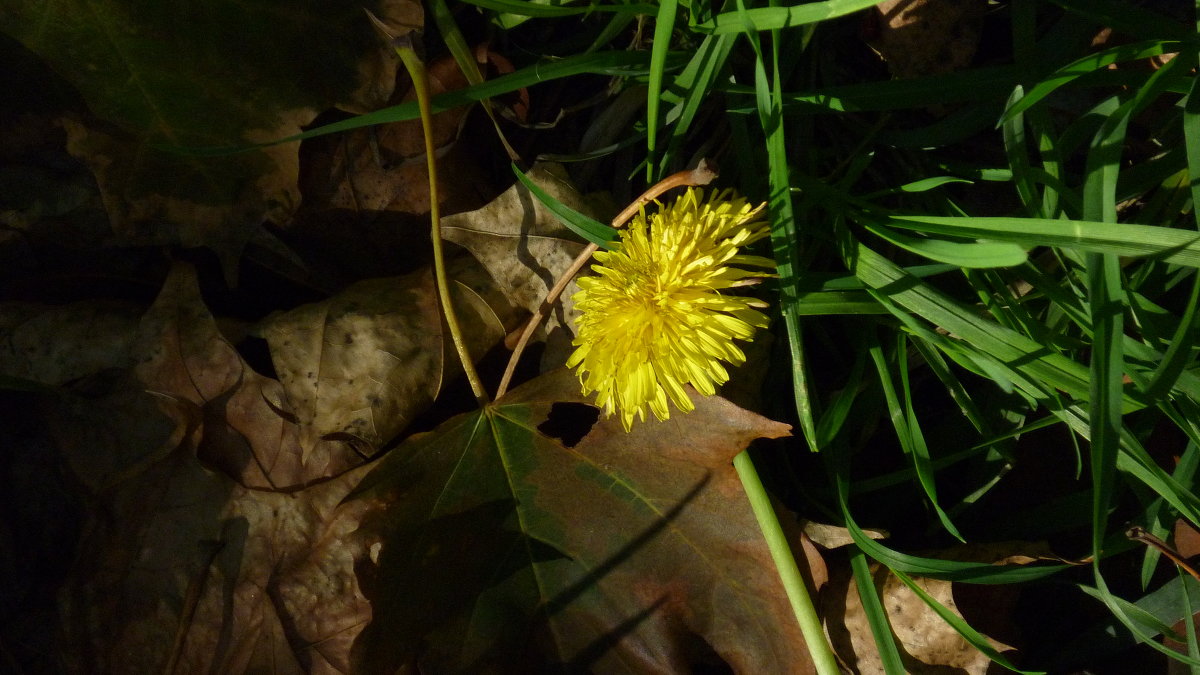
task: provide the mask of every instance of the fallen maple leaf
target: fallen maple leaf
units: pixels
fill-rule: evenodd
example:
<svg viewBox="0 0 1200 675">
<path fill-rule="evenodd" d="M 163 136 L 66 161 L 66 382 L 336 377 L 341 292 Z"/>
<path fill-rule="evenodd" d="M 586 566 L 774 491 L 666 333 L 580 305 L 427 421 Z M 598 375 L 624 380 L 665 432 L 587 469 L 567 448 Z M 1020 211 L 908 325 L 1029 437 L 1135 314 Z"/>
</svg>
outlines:
<svg viewBox="0 0 1200 675">
<path fill-rule="evenodd" d="M 987 9 L 987 3 L 982 0 L 882 0 L 868 16 L 877 22 L 878 39 L 872 45 L 887 64 L 890 72 L 897 78 L 912 78 L 961 70 L 970 64 L 979 43 L 982 19 Z"/>
<path fill-rule="evenodd" d="M 282 389 L 277 382 L 253 372 L 223 338 L 201 300 L 191 266 L 176 265 L 154 305 L 143 315 L 132 354 L 137 366 L 108 382 L 108 392 L 83 396 L 65 392 L 54 400 L 55 438 L 94 507 L 78 549 L 77 562 L 61 592 L 62 655 L 70 670 L 85 672 L 347 673 L 352 641 L 370 616 L 370 606 L 358 589 L 356 569 L 370 554 L 356 532 L 363 504 L 341 502 L 366 471 L 361 458 L 342 442 L 322 441 L 309 463 L 300 463 L 299 428 L 282 414 Z"/>
<path fill-rule="evenodd" d="M 109 368 L 129 367 L 130 353 L 140 311 L 135 306 L 125 303 L 92 301 L 59 306 L 47 306 L 28 303 L 6 303 L 0 306 L 0 374 L 23 379 L 49 386 L 58 386 Z"/>
<path fill-rule="evenodd" d="M 516 183 L 482 209 L 443 218 L 442 227 L 443 237 L 468 249 L 486 269 L 512 303 L 530 312 L 536 311 L 544 301 L 549 290 L 586 245 L 581 238 L 569 230 L 548 208 L 520 183 Z M 562 166 L 543 162 L 531 168 L 527 176 L 550 195 L 570 208 L 595 218 L 605 219 L 571 185 Z M 573 280 L 562 295 L 562 301 L 546 322 L 546 332 L 562 326 L 573 336 L 571 324 L 575 316 L 571 296 L 579 289 Z"/>
<path fill-rule="evenodd" d="M 377 565 L 361 570 L 360 583 L 371 602 L 374 619 L 355 644 L 353 667 L 362 672 L 392 672 L 403 664 L 415 664 L 423 672 L 540 672 L 551 666 L 586 672 L 673 673 L 726 664 L 739 673 L 801 673 L 813 670 L 802 638 L 731 461 L 753 438 L 784 436 L 789 428 L 714 397 L 695 396 L 696 412 L 638 426 L 628 435 L 615 420 L 601 420 L 571 448 L 539 431 L 551 417 L 588 411 L 572 374 L 560 369 L 533 380 L 482 411 L 462 415 L 390 452 L 353 495 L 373 507 L 360 534 L 382 544 Z"/>
<path fill-rule="evenodd" d="M 885 567 L 871 562 L 872 578 L 884 608 L 907 672 L 919 675 L 929 675 L 951 671 L 974 675 L 986 675 L 995 667 L 991 659 L 968 642 L 921 598 Z M 822 594 L 822 611 L 832 646 L 842 660 L 861 673 L 884 672 L 870 623 L 857 588 L 848 567 L 831 567 L 830 584 Z M 1012 587 L 962 584 L 969 592 L 970 602 L 988 616 L 990 625 L 1003 626 L 1016 595 Z M 953 613 L 961 616 L 961 598 L 956 598 L 956 585 L 949 581 L 916 576 L 914 583 Z M 990 636 L 985 636 L 989 644 L 998 652 L 1009 650 L 1010 646 Z"/>
<path fill-rule="evenodd" d="M 202 156 L 182 148 L 247 146 L 296 134 L 322 111 L 336 106 L 355 112 L 383 106 L 394 86 L 397 59 L 380 43 L 357 2 L 312 3 L 300 7 L 288 2 L 242 3 L 231 0 L 189 5 L 157 5 L 135 9 L 122 2 L 70 0 L 48 4 L 32 0 L 6 4 L 3 30 L 42 58 L 80 92 L 91 114 L 63 118 L 70 152 L 85 162 L 96 178 L 114 232 L 122 242 L 208 246 L 219 253 L 232 279 L 242 246 L 259 232 L 264 220 L 284 224 L 299 202 L 297 144 L 219 157 Z M 421 25 L 421 5 L 413 0 L 377 0 L 370 9 L 396 24 Z"/>
<path fill-rule="evenodd" d="M 255 330 L 270 343 L 273 363 L 287 397 L 282 405 L 294 415 L 302 433 L 301 443 L 305 457 L 324 439 L 336 436 L 355 438 L 364 443 L 369 454 L 401 432 L 416 415 L 425 410 L 441 390 L 443 382 L 461 370 L 442 319 L 431 270 L 425 268 L 404 277 L 368 280 L 352 285 L 333 298 L 267 317 Z M 469 350 L 478 358 L 501 339 L 517 318 L 508 303 L 491 286 L 490 280 L 474 267 L 457 265 L 451 280 L 456 315 L 465 327 Z"/>
</svg>

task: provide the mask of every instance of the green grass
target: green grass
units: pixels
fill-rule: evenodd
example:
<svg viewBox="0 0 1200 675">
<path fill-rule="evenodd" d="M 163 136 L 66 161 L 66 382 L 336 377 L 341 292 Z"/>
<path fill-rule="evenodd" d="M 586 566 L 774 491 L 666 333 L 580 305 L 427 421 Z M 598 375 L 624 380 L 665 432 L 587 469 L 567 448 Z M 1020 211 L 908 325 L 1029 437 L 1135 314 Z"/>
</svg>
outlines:
<svg viewBox="0 0 1200 675">
<path fill-rule="evenodd" d="M 434 110 L 589 74 L 611 75 L 619 88 L 645 87 L 645 109 L 605 150 L 573 157 L 619 182 L 656 180 L 708 154 L 723 167 L 722 181 L 769 205 L 778 274 L 775 364 L 788 375 L 769 380 L 771 410 L 796 425 L 806 458 L 759 455 L 766 482 L 799 509 L 838 519 L 854 537 L 850 560 L 887 673 L 904 671 L 881 604 L 869 585 L 868 559 L 888 567 L 913 588 L 909 574 L 981 584 L 1075 583 L 1078 599 L 1092 598 L 1112 616 L 1092 628 L 1122 635 L 1104 647 L 1119 652 L 1156 635 L 1197 606 L 1194 581 L 1178 577 L 1168 561 L 1125 540 L 1128 523 L 1165 535 L 1177 518 L 1200 522 L 1194 475 L 1200 462 L 1200 275 L 1199 181 L 1200 113 L 1195 15 L 1180 19 L 1118 0 L 1014 0 L 993 5 L 984 19 L 985 34 L 1009 37 L 986 43 L 969 70 L 892 80 L 859 36 L 857 12 L 874 4 L 863 0 L 765 4 L 738 0 L 716 7 L 672 0 L 652 5 L 470 0 L 523 60 L 513 73 L 435 98 Z M 1027 495 L 1019 523 L 1039 523 L 1008 538 L 1086 542 L 1075 557 L 1093 559 L 1089 584 L 1075 566 L 1051 563 L 999 566 L 904 552 L 915 541 L 929 550 L 958 541 L 986 541 L 1014 515 L 991 503 L 1038 452 L 1070 479 L 1057 492 Z M 308 132 L 298 138 L 416 117 L 415 104 L 406 104 Z M 1051 657 L 1019 663 L 1023 671 L 1081 667 L 1098 656 L 1080 642 Z M 957 632 L 997 662 L 1016 670 L 967 623 L 925 597 Z M 457 56 L 466 53 L 450 12 L 439 4 L 438 29 Z M 873 541 L 858 522 L 922 533 L 896 541 Z M 610 240 L 611 232 L 566 211 L 559 214 L 595 242 Z M 1124 40 L 1092 48 L 1098 27 L 1120 25 Z M 573 34 L 571 54 L 533 37 Z M 1183 638 L 1192 656 L 1171 656 L 1198 665 L 1194 630 Z M 1179 57 L 1153 69 L 1148 58 L 1177 52 Z"/>
</svg>

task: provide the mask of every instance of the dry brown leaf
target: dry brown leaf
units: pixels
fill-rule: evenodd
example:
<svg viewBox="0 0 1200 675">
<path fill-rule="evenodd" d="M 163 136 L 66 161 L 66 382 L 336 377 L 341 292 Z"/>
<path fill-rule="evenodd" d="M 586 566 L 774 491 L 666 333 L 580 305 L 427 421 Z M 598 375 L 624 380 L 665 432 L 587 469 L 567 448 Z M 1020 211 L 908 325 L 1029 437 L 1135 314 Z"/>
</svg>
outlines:
<svg viewBox="0 0 1200 675">
<path fill-rule="evenodd" d="M 967 675 L 986 675 L 992 663 L 988 657 L 970 645 L 917 595 L 884 567 L 874 563 L 871 567 L 873 578 L 901 653 L 906 672 L 915 675 L 933 675 L 949 671 Z M 865 675 L 885 672 L 855 583 L 849 569 L 834 568 L 831 583 L 822 594 L 822 609 L 830 639 L 836 653 L 854 672 Z M 952 582 L 918 577 L 913 580 L 919 587 L 951 611 L 959 614 Z M 1001 653 L 1010 647 L 988 636 L 989 643 Z M 997 602 L 990 608 L 1000 613 L 1004 604 Z M 998 593 L 1010 593 L 1006 588 Z"/>
<path fill-rule="evenodd" d="M 140 310 L 130 305 L 114 302 L 83 302 L 62 306 L 46 306 L 20 303 L 0 304 L 0 374 L 23 379 L 49 386 L 58 386 L 107 369 L 128 367 Z"/>
<path fill-rule="evenodd" d="M 105 517 L 93 522 L 80 548 L 80 561 L 62 595 L 66 657 L 75 672 L 349 673 L 349 644 L 370 617 L 370 607 L 358 590 L 354 568 L 368 554 L 352 533 L 357 524 L 360 506 L 338 504 L 358 479 L 359 470 L 302 491 L 285 493 L 249 490 L 199 465 L 188 443 L 125 482 L 100 501 Z"/>
<path fill-rule="evenodd" d="M 361 672 L 393 672 L 409 663 L 426 672 L 534 673 L 557 672 L 691 673 L 707 668 L 748 674 L 813 672 L 807 650 L 731 460 L 754 438 L 785 435 L 789 429 L 716 397 L 693 396 L 696 411 L 638 425 L 627 434 L 617 419 L 600 420 L 570 448 L 539 431 L 555 424 L 569 433 L 587 430 L 577 378 L 563 368 L 533 380 L 482 411 L 461 415 L 389 454 L 363 482 L 359 496 L 379 510 L 364 522 L 364 535 L 380 537 L 379 568 L 363 570 L 375 618 L 354 649 Z"/>
<path fill-rule="evenodd" d="M 1187 559 L 1200 555 L 1200 532 L 1193 524 L 1181 518 L 1176 521 L 1173 529 L 1172 542 L 1179 555 Z"/>
<path fill-rule="evenodd" d="M 979 41 L 981 20 L 986 7 L 986 0 L 883 0 L 875 8 L 878 18 L 878 39 L 872 44 L 887 63 L 890 72 L 897 78 L 907 79 L 955 71 L 967 67 L 973 58 Z"/>
<path fill-rule="evenodd" d="M 514 305 L 533 312 L 541 305 L 550 289 L 585 246 L 581 239 L 567 228 L 521 184 L 517 183 L 481 209 L 448 217 L 443 220 L 443 238 L 466 247 L 484 266 L 500 288 Z M 562 166 L 544 162 L 534 166 L 526 175 L 549 195 L 575 210 L 601 221 L 608 220 L 570 185 Z M 546 321 L 545 329 L 548 334 L 558 328 L 573 337 L 572 323 L 576 316 L 571 297 L 579 289 L 573 280 L 568 285 L 553 313 Z M 565 354 L 561 354 L 555 365 L 565 361 Z"/>
<path fill-rule="evenodd" d="M 180 428 L 201 423 L 203 436 L 196 449 L 201 459 L 247 487 L 269 489 L 294 488 L 336 475 L 362 463 L 363 459 L 346 440 L 321 440 L 308 447 L 308 457 L 301 456 L 302 429 L 293 421 L 281 383 L 261 375 L 249 367 L 221 334 L 211 314 L 202 302 L 192 266 L 182 264 L 174 267 L 157 299 L 142 319 L 138 341 L 136 374 L 145 389 L 163 399 L 163 408 Z"/>
<path fill-rule="evenodd" d="M 319 138 L 306 141 L 312 165 L 305 175 L 303 187 L 307 211 L 323 212 L 342 211 L 364 214 L 395 212 L 407 214 L 426 214 L 430 209 L 428 174 L 422 122 L 415 119 L 354 130 L 330 139 Z M 465 106 L 440 112 L 432 116 L 432 133 L 439 164 L 439 204 L 456 204 L 475 191 L 472 183 L 478 173 L 478 158 L 474 153 L 450 154 L 471 108 Z M 429 63 L 430 92 L 434 95 L 466 87 L 468 83 L 451 56 Z M 410 90 L 392 100 L 393 105 L 415 100 L 415 93 Z"/>
<path fill-rule="evenodd" d="M 12 34 L 79 91 L 88 111 L 62 117 L 69 151 L 94 173 L 112 229 L 120 243 L 208 246 L 220 254 L 229 278 L 235 278 L 239 253 L 266 221 L 284 225 L 299 204 L 297 143 L 232 154 L 197 152 L 192 148 L 238 148 L 294 135 L 324 110 L 339 106 L 359 112 L 382 107 L 393 90 L 398 59 L 373 31 L 359 3 L 331 2 L 299 6 L 271 0 L 232 10 L 228 3 L 157 7 L 142 12 L 122 3 L 70 0 L 50 5 L 30 0 L 20 0 L 6 9 Z M 370 9 L 393 24 L 421 25 L 421 4 L 412 0 L 373 0 Z"/>
<path fill-rule="evenodd" d="M 293 413 L 301 429 L 305 457 L 327 437 L 351 437 L 364 443 L 369 454 L 396 435 L 437 396 L 445 380 L 462 371 L 441 317 L 431 269 L 424 269 L 403 277 L 369 280 L 352 285 L 331 299 L 267 317 L 255 330 L 269 342 L 274 365 L 286 395 L 280 405 Z M 478 358 L 501 339 L 516 319 L 509 304 L 492 289 L 490 281 L 478 268 L 459 265 L 453 278 L 455 308 L 472 353 Z"/>
<path fill-rule="evenodd" d="M 224 339 L 201 301 L 191 266 L 177 265 L 141 322 L 133 352 L 135 369 L 80 394 L 68 391 L 51 400 L 58 446 L 94 503 L 73 571 L 61 594 L 63 653 L 70 669 L 81 672 L 349 673 L 350 645 L 370 616 L 370 607 L 357 586 L 356 568 L 370 553 L 356 536 L 362 505 L 340 503 L 365 470 L 346 444 L 324 440 L 316 449 L 313 462 L 300 463 L 299 428 L 282 415 L 280 384 L 253 372 Z"/>
</svg>

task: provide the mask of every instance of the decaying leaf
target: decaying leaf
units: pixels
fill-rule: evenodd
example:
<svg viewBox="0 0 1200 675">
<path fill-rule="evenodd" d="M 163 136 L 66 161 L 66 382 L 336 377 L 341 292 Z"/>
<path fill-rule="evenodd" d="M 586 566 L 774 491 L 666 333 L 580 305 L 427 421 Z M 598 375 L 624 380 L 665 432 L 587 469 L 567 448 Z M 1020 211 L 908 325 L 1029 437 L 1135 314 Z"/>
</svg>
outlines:
<svg viewBox="0 0 1200 675">
<path fill-rule="evenodd" d="M 299 461 L 298 427 L 280 414 L 282 391 L 277 382 L 254 373 L 224 339 L 200 299 L 192 268 L 183 264 L 175 267 L 154 304 L 141 320 L 133 351 L 136 368 L 83 395 L 66 391 L 54 401 L 55 434 L 64 457 L 95 504 L 71 577 L 61 596 L 63 656 L 72 670 L 92 672 L 348 673 L 349 646 L 370 615 L 370 607 L 358 589 L 355 566 L 368 556 L 355 534 L 362 505 L 340 503 L 366 469 L 349 470 L 363 461 L 342 443 L 322 442 L 307 465 Z"/>
<path fill-rule="evenodd" d="M 19 303 L 0 305 L 0 375 L 20 378 L 50 386 L 57 386 L 111 368 L 121 368 L 130 366 L 131 351 L 140 312 L 136 307 L 121 303 L 86 302 L 54 307 Z"/>
<path fill-rule="evenodd" d="M 180 428 L 202 424 L 202 437 L 196 449 L 202 460 L 225 471 L 231 478 L 248 487 L 267 489 L 295 488 L 339 474 L 363 462 L 363 458 L 345 440 L 323 440 L 313 445 L 305 458 L 301 451 L 302 430 L 291 418 L 284 392 L 279 382 L 254 372 L 221 334 L 201 298 L 192 267 L 178 264 L 172 271 L 157 299 L 141 321 L 135 373 L 145 389 L 164 400 L 164 408 Z"/>
<path fill-rule="evenodd" d="M 207 157 L 177 149 L 191 147 L 237 147 L 293 135 L 323 110 L 336 106 L 358 111 L 380 107 L 393 89 L 397 59 L 375 35 L 358 2 L 308 3 L 265 2 L 248 5 L 232 0 L 186 5 L 165 4 L 133 8 L 126 3 L 72 1 L 49 3 L 21 0 L 0 10 L 5 30 L 55 68 L 84 98 L 92 116 L 64 118 L 70 151 L 85 162 L 96 176 L 113 229 L 124 242 L 210 246 L 223 255 L 228 269 L 235 269 L 236 254 L 265 219 L 282 224 L 298 204 L 296 144 L 220 157 Z M 369 6 L 374 13 L 397 24 L 421 25 L 421 8 L 410 0 L 378 0 Z"/>
<path fill-rule="evenodd" d="M 810 537 L 813 542 L 827 549 L 837 548 L 853 544 L 854 540 L 847 529 L 843 527 L 808 520 L 803 522 L 804 533 Z M 879 540 L 887 537 L 887 533 L 877 530 L 867 529 L 863 531 L 872 539 Z"/>
<path fill-rule="evenodd" d="M 878 38 L 873 45 L 887 63 L 890 72 L 897 78 L 914 78 L 959 70 L 968 66 L 974 56 L 980 37 L 980 25 L 987 3 L 982 0 L 884 0 L 875 7 L 878 18 Z"/>
<path fill-rule="evenodd" d="M 872 576 L 903 659 L 905 671 L 917 675 L 931 675 L 950 671 L 972 675 L 985 675 L 992 666 L 991 660 L 971 645 L 917 595 L 885 567 L 872 562 Z M 848 568 L 831 567 L 831 581 L 822 594 L 822 611 L 831 643 L 841 660 L 863 675 L 884 672 L 874 638 L 856 585 Z M 947 581 L 918 577 L 913 580 L 921 589 L 956 614 L 960 613 L 955 584 Z M 973 587 L 990 594 L 985 605 L 987 613 L 1007 617 L 1004 609 L 1014 598 L 1012 589 L 1000 586 Z M 1012 648 L 989 636 L 988 641 L 998 652 Z"/>
<path fill-rule="evenodd" d="M 568 229 L 519 182 L 481 209 L 448 217 L 443 220 L 443 237 L 464 246 L 481 262 L 513 304 L 532 313 L 540 306 L 550 289 L 584 247 L 580 238 Z M 606 220 L 567 181 L 566 174 L 560 165 L 545 163 L 533 166 L 527 176 L 553 197 L 575 210 L 600 220 Z M 575 315 L 570 298 L 579 289 L 572 280 L 563 295 L 561 305 L 546 321 L 546 331 L 563 326 L 572 336 L 571 323 Z"/>
<path fill-rule="evenodd" d="M 249 490 L 197 463 L 193 448 L 185 444 L 113 490 L 102 501 L 105 517 L 94 521 L 80 549 L 80 563 L 62 596 L 66 655 L 73 669 L 80 672 L 348 673 L 348 646 L 371 612 L 357 587 L 354 566 L 367 555 L 352 533 L 357 524 L 358 505 L 337 506 L 361 470 L 295 493 Z"/>
<path fill-rule="evenodd" d="M 595 409 L 582 403 L 575 377 L 561 369 L 532 381 L 481 412 L 462 415 L 392 451 L 363 482 L 356 496 L 373 507 L 360 534 L 377 538 L 382 548 L 376 565 L 361 570 L 360 583 L 372 604 L 374 619 L 355 645 L 354 667 L 362 672 L 392 672 L 405 663 L 425 672 L 538 672 L 561 666 L 572 672 L 679 673 L 728 664 L 737 673 L 800 673 L 812 671 L 800 633 L 730 460 L 753 439 L 785 435 L 789 429 L 715 397 L 695 397 L 696 412 L 638 426 L 627 435 L 617 420 L 601 420 L 569 447 L 538 430 L 559 427 L 587 429 Z"/>
<path fill-rule="evenodd" d="M 384 212 L 424 214 L 430 211 L 429 185 L 423 130 L 421 120 L 406 120 L 352 131 L 332 137 L 320 137 L 306 141 L 312 165 L 306 175 L 303 187 L 307 209 L 321 213 L 343 211 L 374 216 Z M 442 111 L 432 116 L 433 143 L 438 155 L 440 204 L 461 202 L 460 195 L 474 193 L 473 180 L 484 179 L 478 168 L 478 155 L 468 152 L 461 157 L 449 155 L 471 108 L 464 106 Z M 468 83 L 452 57 L 447 56 L 428 64 L 431 95 L 466 87 Z M 391 102 L 395 104 L 415 100 L 415 92 L 398 92 Z"/>
<path fill-rule="evenodd" d="M 370 280 L 354 284 L 333 298 L 267 317 L 256 330 L 270 344 L 273 362 L 287 396 L 285 407 L 295 415 L 303 434 L 302 443 L 306 455 L 325 438 L 338 435 L 357 438 L 373 450 L 396 435 L 438 395 L 444 381 L 462 370 L 442 319 L 431 270 L 424 269 L 404 277 Z M 515 317 L 509 304 L 491 288 L 491 281 L 473 267 L 460 266 L 454 276 L 453 297 L 472 354 L 479 358 L 513 326 Z"/>
</svg>

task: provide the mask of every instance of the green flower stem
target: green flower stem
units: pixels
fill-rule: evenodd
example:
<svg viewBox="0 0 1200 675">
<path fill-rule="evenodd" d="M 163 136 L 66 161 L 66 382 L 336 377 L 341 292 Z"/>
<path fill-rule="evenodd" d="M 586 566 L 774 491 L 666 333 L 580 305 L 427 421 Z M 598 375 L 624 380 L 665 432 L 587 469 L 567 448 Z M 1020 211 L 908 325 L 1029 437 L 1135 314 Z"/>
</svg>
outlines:
<svg viewBox="0 0 1200 675">
<path fill-rule="evenodd" d="M 406 36 L 392 36 L 391 43 L 410 75 L 417 98 L 424 138 L 429 179 L 431 234 L 437 291 L 451 337 L 475 397 L 481 406 L 487 404 L 488 398 L 463 337 L 462 331 L 453 308 L 445 267 L 440 224 L 440 214 L 434 141 L 432 132 L 430 98 L 427 74 L 424 65 L 415 52 Z M 381 30 L 386 30 L 378 20 L 371 16 Z"/>
<path fill-rule="evenodd" d="M 836 659 L 826 639 L 821 623 L 777 517 L 748 452 L 743 451 L 734 458 L 733 463 L 765 539 L 816 668 L 818 675 L 840 675 Z"/>
</svg>

